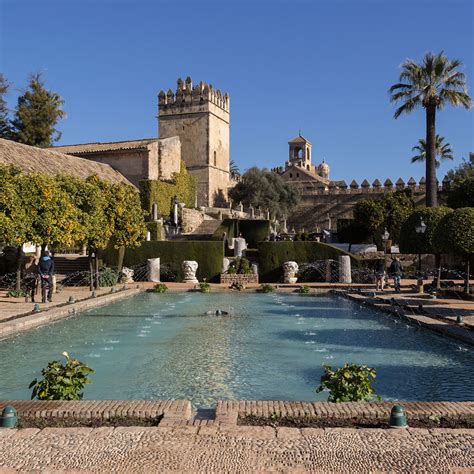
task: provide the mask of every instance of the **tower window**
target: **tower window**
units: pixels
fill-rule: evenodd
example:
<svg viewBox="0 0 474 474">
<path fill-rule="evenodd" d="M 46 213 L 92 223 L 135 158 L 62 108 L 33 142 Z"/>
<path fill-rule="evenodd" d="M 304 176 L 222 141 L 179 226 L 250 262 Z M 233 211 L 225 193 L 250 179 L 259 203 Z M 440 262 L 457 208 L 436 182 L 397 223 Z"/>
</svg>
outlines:
<svg viewBox="0 0 474 474">
<path fill-rule="evenodd" d="M 292 173 L 290 173 L 290 178 L 292 178 Z"/>
<path fill-rule="evenodd" d="M 217 154 L 215 150 L 214 153 L 214 166 L 217 166 Z"/>
</svg>

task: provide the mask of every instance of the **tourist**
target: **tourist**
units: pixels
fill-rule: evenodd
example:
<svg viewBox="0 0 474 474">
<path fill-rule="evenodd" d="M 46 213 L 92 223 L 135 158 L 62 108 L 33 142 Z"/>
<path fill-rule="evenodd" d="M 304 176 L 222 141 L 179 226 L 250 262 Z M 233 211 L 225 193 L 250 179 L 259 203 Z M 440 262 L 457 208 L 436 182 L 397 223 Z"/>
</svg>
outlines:
<svg viewBox="0 0 474 474">
<path fill-rule="evenodd" d="M 52 302 L 53 282 L 54 265 L 54 261 L 50 255 L 49 251 L 45 251 L 40 259 L 38 266 L 38 272 L 40 276 L 41 285 L 42 291 L 42 303 L 46 303 L 46 290 L 48 290 L 47 295 L 48 302 Z"/>
<path fill-rule="evenodd" d="M 23 269 L 24 275 L 24 284 L 26 288 L 26 293 L 31 295 L 31 301 L 35 303 L 35 296 L 38 271 L 38 265 L 35 256 L 28 256 L 25 261 Z"/>
<path fill-rule="evenodd" d="M 385 263 L 383 259 L 378 259 L 375 266 L 376 291 L 383 291 L 384 287 L 385 271 Z"/>
<path fill-rule="evenodd" d="M 400 289 L 401 278 L 402 274 L 402 267 L 400 261 L 396 256 L 392 261 L 391 265 L 390 266 L 390 273 L 394 281 L 394 284 L 395 290 L 398 294 L 401 290 Z"/>
</svg>

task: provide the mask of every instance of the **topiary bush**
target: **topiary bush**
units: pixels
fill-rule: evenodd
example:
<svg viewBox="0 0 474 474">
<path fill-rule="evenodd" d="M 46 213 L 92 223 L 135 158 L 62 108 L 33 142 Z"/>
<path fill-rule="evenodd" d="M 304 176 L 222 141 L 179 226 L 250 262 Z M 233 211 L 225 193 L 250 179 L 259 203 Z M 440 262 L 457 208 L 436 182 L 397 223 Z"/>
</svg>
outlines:
<svg viewBox="0 0 474 474">
<path fill-rule="evenodd" d="M 168 289 L 167 285 L 163 283 L 159 283 L 155 285 L 151 291 L 155 293 L 164 293 L 169 290 Z"/>
<path fill-rule="evenodd" d="M 474 208 L 470 207 L 466 208 L 459 208 L 450 213 L 446 214 L 440 221 L 436 228 L 433 239 L 433 245 L 437 252 L 455 255 L 462 257 L 466 264 L 465 287 L 466 293 L 469 293 L 470 260 L 474 252 Z"/>
<path fill-rule="evenodd" d="M 320 393 L 324 390 L 329 390 L 328 402 L 337 402 L 369 401 L 373 399 L 376 395 L 372 385 L 376 377 L 376 370 L 365 365 L 350 364 L 346 363 L 342 368 L 336 368 L 334 371 L 330 365 L 324 365 L 325 374 L 321 375 L 320 386 L 316 389 L 316 393 Z"/>
<path fill-rule="evenodd" d="M 275 291 L 275 287 L 273 285 L 269 284 L 262 284 L 260 287 L 260 292 L 265 293 L 271 293 Z"/>
</svg>

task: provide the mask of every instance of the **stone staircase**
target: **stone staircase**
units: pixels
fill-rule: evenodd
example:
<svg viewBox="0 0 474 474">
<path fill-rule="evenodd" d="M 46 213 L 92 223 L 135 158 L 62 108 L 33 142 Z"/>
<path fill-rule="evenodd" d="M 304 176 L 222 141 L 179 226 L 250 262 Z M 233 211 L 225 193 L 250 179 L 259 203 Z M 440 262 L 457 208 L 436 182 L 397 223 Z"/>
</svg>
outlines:
<svg viewBox="0 0 474 474">
<path fill-rule="evenodd" d="M 211 240 L 213 235 L 218 228 L 221 224 L 223 220 L 211 219 L 206 219 L 191 233 L 177 235 L 173 240 Z"/>
</svg>

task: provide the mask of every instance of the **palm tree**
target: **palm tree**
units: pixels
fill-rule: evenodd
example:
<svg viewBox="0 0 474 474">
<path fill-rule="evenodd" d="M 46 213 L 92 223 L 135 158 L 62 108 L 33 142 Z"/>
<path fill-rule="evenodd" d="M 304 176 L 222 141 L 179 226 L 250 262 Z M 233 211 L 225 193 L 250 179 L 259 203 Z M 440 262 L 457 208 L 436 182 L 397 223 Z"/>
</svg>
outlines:
<svg viewBox="0 0 474 474">
<path fill-rule="evenodd" d="M 399 81 L 390 88 L 391 102 L 404 102 L 394 113 L 394 118 L 398 118 L 402 113 L 409 113 L 421 105 L 425 110 L 426 116 L 426 207 L 435 207 L 437 203 L 436 158 L 436 131 L 435 126 L 437 109 L 442 109 L 445 105 L 462 106 L 468 110 L 473 103 L 467 92 L 465 75 L 457 69 L 463 63 L 459 60 L 451 60 L 442 51 L 438 54 L 426 53 L 421 64 L 409 59 L 403 63 Z"/>
<path fill-rule="evenodd" d="M 240 176 L 240 171 L 238 166 L 235 162 L 234 160 L 230 160 L 230 170 L 229 168 L 231 178 L 235 180 L 237 180 Z"/>
<path fill-rule="evenodd" d="M 453 151 L 449 143 L 443 143 L 445 138 L 437 134 L 435 144 L 436 156 L 443 160 L 454 160 Z M 411 162 L 414 163 L 420 161 L 425 161 L 427 152 L 426 139 L 419 139 L 418 144 L 411 149 L 419 153 L 411 158 Z M 440 165 L 440 161 L 435 158 L 435 165 L 437 169 Z"/>
</svg>

